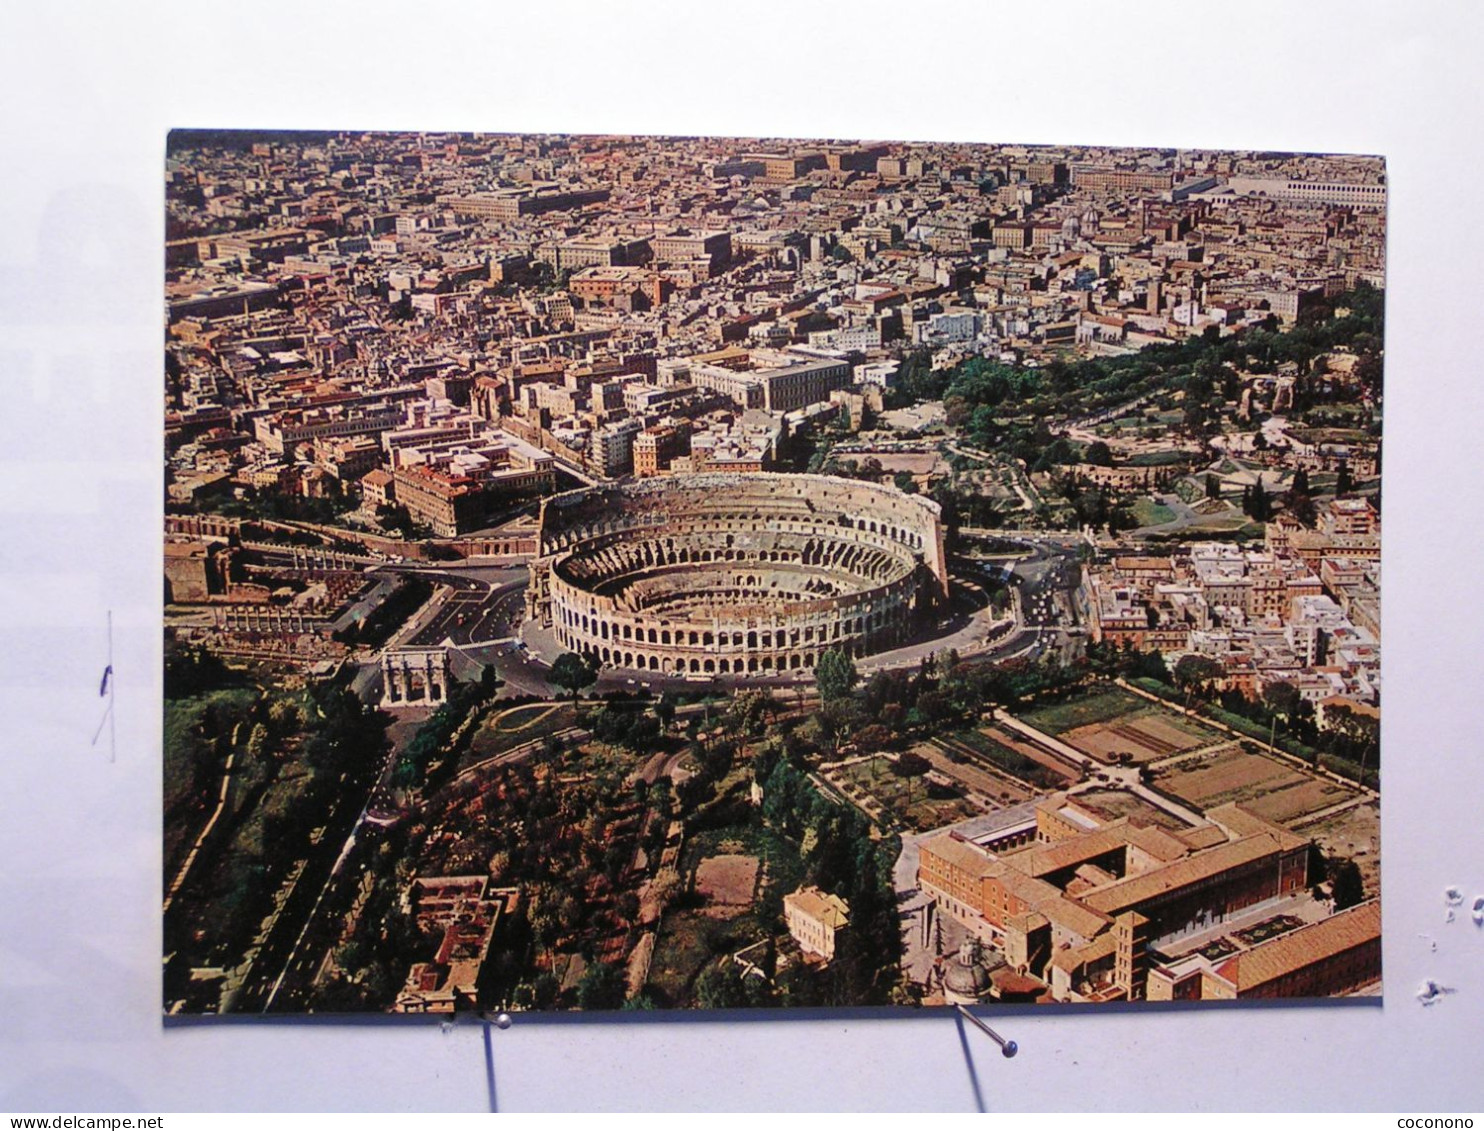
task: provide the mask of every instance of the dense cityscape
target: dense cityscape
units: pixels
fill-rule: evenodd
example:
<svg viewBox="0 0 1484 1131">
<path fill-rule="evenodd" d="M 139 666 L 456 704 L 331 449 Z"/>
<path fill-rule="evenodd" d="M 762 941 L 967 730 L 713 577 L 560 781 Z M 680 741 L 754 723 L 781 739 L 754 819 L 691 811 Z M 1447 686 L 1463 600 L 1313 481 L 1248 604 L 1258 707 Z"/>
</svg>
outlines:
<svg viewBox="0 0 1484 1131">
<path fill-rule="evenodd" d="M 637 1009 L 1254 999 L 1378 994 L 1381 445 L 1386 178 L 1379 158 L 1253 152 L 698 138 L 176 131 L 166 163 L 164 1009 L 170 1013 Z"/>
</svg>

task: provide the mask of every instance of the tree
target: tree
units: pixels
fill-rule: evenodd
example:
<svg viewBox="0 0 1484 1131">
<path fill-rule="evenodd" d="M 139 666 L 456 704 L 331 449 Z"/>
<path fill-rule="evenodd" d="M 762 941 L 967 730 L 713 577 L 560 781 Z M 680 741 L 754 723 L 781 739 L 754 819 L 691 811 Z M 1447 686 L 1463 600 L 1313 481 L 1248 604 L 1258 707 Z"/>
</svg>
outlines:
<svg viewBox="0 0 1484 1131">
<path fill-rule="evenodd" d="M 1263 693 L 1265 705 L 1275 714 L 1285 719 L 1291 719 L 1297 711 L 1302 700 L 1299 690 L 1291 683 L 1286 681 L 1276 681 L 1267 685 Z"/>
<path fill-rule="evenodd" d="M 1342 461 L 1338 468 L 1335 492 L 1337 496 L 1344 496 L 1354 489 L 1354 480 L 1347 461 Z"/>
<path fill-rule="evenodd" d="M 872 752 L 881 750 L 891 745 L 895 738 L 893 731 L 880 723 L 872 723 L 859 730 L 853 738 L 857 748 L 865 752 Z"/>
<path fill-rule="evenodd" d="M 550 971 L 542 971 L 532 983 L 522 983 L 517 986 L 513 995 L 516 1005 L 523 1009 L 543 1010 L 553 1008 L 560 993 L 560 982 Z"/>
<path fill-rule="evenodd" d="M 1251 488 L 1244 488 L 1243 499 L 1243 511 L 1256 522 L 1266 522 L 1270 520 L 1272 507 L 1260 477 Z"/>
<path fill-rule="evenodd" d="M 416 526 L 407 508 L 399 505 L 377 507 L 376 512 L 376 520 L 383 529 L 401 532 L 405 537 L 412 538 L 416 532 Z"/>
<path fill-rule="evenodd" d="M 1317 523 L 1317 510 L 1310 494 L 1293 492 L 1288 494 L 1285 502 L 1288 510 L 1298 521 L 1311 528 Z"/>
<path fill-rule="evenodd" d="M 1384 368 L 1381 356 L 1378 352 L 1369 350 L 1362 353 L 1352 370 L 1352 375 L 1366 393 L 1374 399 L 1380 399 L 1383 385 Z"/>
<path fill-rule="evenodd" d="M 696 982 L 695 988 L 697 1004 L 704 1009 L 728 1009 L 744 1007 L 751 1004 L 741 969 L 734 963 L 729 962 L 711 966 L 704 970 Z"/>
<path fill-rule="evenodd" d="M 909 472 L 901 471 L 894 474 L 893 481 L 896 488 L 906 494 L 918 494 L 918 487 L 914 478 Z"/>
<path fill-rule="evenodd" d="M 1099 466 L 1112 466 L 1113 461 L 1111 451 L 1108 444 L 1100 439 L 1089 444 L 1084 454 L 1084 462 Z"/>
<path fill-rule="evenodd" d="M 263 761 L 270 752 L 270 738 L 268 730 L 262 723 L 255 723 L 252 728 L 247 743 L 247 754 L 255 761 Z"/>
<path fill-rule="evenodd" d="M 573 652 L 567 652 L 558 657 L 552 666 L 549 681 L 571 692 L 574 704 L 577 702 L 580 691 L 596 682 L 597 673 L 593 666 L 585 657 Z"/>
<path fill-rule="evenodd" d="M 595 963 L 586 969 L 577 987 L 578 1004 L 584 1010 L 616 1009 L 623 1005 L 626 994 L 626 983 L 624 971 L 617 965 L 606 963 Z"/>
<path fill-rule="evenodd" d="M 1349 759 L 1358 759 L 1363 773 L 1366 766 L 1375 767 L 1375 760 L 1379 754 L 1379 719 L 1373 714 L 1363 714 L 1341 704 L 1328 707 L 1325 712 L 1325 726 L 1336 738 L 1336 752 Z"/>
<path fill-rule="evenodd" d="M 844 651 L 832 649 L 821 654 L 816 669 L 816 682 L 823 701 L 828 702 L 848 697 L 859 680 L 858 672 L 849 655 Z"/>
<path fill-rule="evenodd" d="M 226 685 L 231 681 L 231 674 L 219 656 L 205 648 L 188 645 L 172 645 L 166 647 L 164 685 L 166 698 L 184 698 L 202 694 Z"/>
<path fill-rule="evenodd" d="M 767 718 L 776 714 L 777 705 L 765 691 L 753 690 L 738 693 L 725 713 L 724 722 L 738 733 L 745 736 L 754 737 L 763 733 Z"/>
<path fill-rule="evenodd" d="M 891 765 L 892 774 L 905 779 L 907 787 L 905 805 L 910 806 L 913 800 L 913 782 L 917 779 L 925 776 L 932 767 L 931 761 L 910 751 L 898 755 Z"/>
<path fill-rule="evenodd" d="M 899 776 L 906 777 L 917 777 L 926 774 L 931 768 L 931 762 L 923 756 L 910 752 L 905 752 L 897 756 L 892 765 L 893 772 Z"/>
<path fill-rule="evenodd" d="M 1364 886 L 1359 868 L 1354 861 L 1347 858 L 1330 858 L 1329 875 L 1335 910 L 1340 911 L 1356 905 L 1364 899 Z"/>
<path fill-rule="evenodd" d="M 1208 657 L 1195 654 L 1187 654 L 1178 661 L 1173 672 L 1173 677 L 1177 685 L 1189 690 L 1200 690 L 1203 694 L 1207 685 L 1212 681 L 1221 677 L 1224 670 L 1219 662 Z"/>
<path fill-rule="evenodd" d="M 676 717 L 676 710 L 674 702 L 667 694 L 662 694 L 655 706 L 655 717 L 659 721 L 662 731 L 667 733 L 673 725 Z"/>
<path fill-rule="evenodd" d="M 1184 391 L 1182 424 L 1186 432 L 1193 436 L 1203 438 L 1208 434 L 1212 424 L 1208 403 L 1208 399 L 1212 392 L 1212 383 L 1209 378 L 1202 376 L 1193 376 L 1187 379 Z"/>
</svg>

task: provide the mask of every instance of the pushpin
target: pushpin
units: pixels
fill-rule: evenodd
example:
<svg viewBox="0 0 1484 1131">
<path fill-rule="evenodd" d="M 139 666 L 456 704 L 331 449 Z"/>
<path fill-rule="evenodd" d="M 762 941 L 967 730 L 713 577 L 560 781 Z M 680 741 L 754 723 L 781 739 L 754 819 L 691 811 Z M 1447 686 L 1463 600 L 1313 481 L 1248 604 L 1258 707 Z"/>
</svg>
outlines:
<svg viewBox="0 0 1484 1131">
<path fill-rule="evenodd" d="M 1000 1046 L 1003 1056 L 1007 1058 L 1012 1058 L 1018 1053 L 1018 1045 L 1015 1041 L 1005 1039 L 978 1017 L 971 1013 L 966 1006 L 960 1004 L 956 1007 L 960 1015 L 970 1021 L 973 1025 L 992 1039 Z"/>
</svg>

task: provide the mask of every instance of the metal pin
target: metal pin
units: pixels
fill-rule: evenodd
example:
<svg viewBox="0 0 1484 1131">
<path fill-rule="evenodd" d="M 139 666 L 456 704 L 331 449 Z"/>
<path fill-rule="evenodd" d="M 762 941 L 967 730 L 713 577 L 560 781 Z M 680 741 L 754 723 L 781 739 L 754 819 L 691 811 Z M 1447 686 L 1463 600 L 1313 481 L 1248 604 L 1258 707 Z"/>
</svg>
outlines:
<svg viewBox="0 0 1484 1131">
<path fill-rule="evenodd" d="M 1003 1055 L 1007 1058 L 1013 1058 L 1018 1053 L 1018 1045 L 1015 1041 L 1005 1039 L 983 1021 L 972 1013 L 966 1006 L 960 1004 L 955 1007 L 959 1014 L 992 1039 L 1000 1046 Z"/>
<path fill-rule="evenodd" d="M 510 1028 L 513 1022 L 511 1016 L 506 1012 L 501 1012 L 494 1014 L 487 1013 L 483 1014 L 483 1020 L 502 1030 L 506 1030 Z"/>
</svg>

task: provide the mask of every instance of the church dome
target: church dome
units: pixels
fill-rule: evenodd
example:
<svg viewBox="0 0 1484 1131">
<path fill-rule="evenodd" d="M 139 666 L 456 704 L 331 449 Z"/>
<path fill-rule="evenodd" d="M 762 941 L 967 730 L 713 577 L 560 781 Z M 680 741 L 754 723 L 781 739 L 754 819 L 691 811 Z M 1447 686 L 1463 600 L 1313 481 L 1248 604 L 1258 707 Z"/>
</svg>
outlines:
<svg viewBox="0 0 1484 1131">
<path fill-rule="evenodd" d="M 996 961 L 987 961 L 978 940 L 972 937 L 965 940 L 955 958 L 944 967 L 943 986 L 945 997 L 950 1004 L 974 1004 L 988 996 L 992 984 L 991 973 L 995 966 L 1004 965 L 1003 959 Z"/>
</svg>

